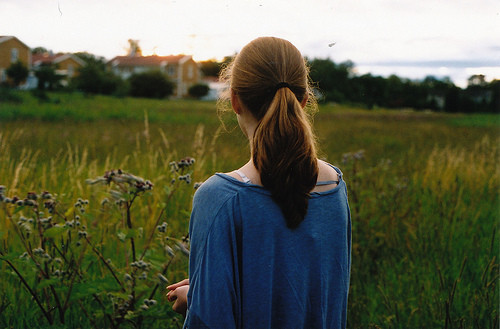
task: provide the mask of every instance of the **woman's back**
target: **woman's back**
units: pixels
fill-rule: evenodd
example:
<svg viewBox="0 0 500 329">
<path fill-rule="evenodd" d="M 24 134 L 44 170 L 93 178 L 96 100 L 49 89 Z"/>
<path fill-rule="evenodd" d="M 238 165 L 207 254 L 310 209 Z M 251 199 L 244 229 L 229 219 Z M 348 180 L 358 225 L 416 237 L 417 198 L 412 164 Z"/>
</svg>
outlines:
<svg viewBox="0 0 500 329">
<path fill-rule="evenodd" d="M 297 229 L 288 228 L 280 208 L 273 200 L 269 191 L 261 187 L 243 182 L 224 174 L 217 174 L 202 185 L 195 195 L 190 229 L 191 237 L 189 312 L 186 322 L 188 328 L 208 327 L 213 328 L 334 328 L 345 327 L 350 263 L 350 218 L 345 185 L 339 172 L 339 183 L 335 188 L 319 193 L 311 193 L 307 215 Z"/>
</svg>

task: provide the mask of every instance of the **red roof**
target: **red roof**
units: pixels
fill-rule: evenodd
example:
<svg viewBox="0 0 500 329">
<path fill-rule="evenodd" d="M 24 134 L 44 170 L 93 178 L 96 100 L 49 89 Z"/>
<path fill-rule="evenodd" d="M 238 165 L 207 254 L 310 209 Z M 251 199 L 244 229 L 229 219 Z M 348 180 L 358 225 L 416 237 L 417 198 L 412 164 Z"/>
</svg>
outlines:
<svg viewBox="0 0 500 329">
<path fill-rule="evenodd" d="M 161 56 L 153 55 L 151 56 L 138 56 L 134 57 L 130 56 L 117 56 L 110 60 L 109 62 L 114 65 L 123 66 L 159 66 L 163 64 L 163 63 L 167 64 L 178 63 L 182 59 L 187 57 L 189 58 L 192 56 L 183 55 L 179 55 Z"/>
<path fill-rule="evenodd" d="M 45 64 L 57 63 L 64 60 L 68 58 L 71 58 L 77 62 L 81 65 L 82 65 L 86 64 L 79 58 L 71 54 L 60 53 L 54 54 L 45 53 L 41 54 L 32 54 L 32 64 L 36 65 Z"/>
<path fill-rule="evenodd" d="M 48 54 L 50 53 L 44 53 L 42 54 L 32 54 L 32 63 L 36 63 L 45 64 L 54 62 L 57 58 L 65 54 L 61 53 L 60 53 L 53 55 Z"/>
</svg>

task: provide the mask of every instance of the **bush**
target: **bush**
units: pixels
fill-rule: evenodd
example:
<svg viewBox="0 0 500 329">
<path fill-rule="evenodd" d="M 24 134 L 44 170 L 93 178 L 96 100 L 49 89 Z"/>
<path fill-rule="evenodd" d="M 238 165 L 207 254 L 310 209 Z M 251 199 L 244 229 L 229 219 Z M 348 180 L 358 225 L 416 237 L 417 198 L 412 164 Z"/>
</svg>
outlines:
<svg viewBox="0 0 500 329">
<path fill-rule="evenodd" d="M 188 89 L 188 92 L 189 96 L 193 97 L 198 99 L 203 97 L 207 95 L 209 91 L 209 89 L 208 85 L 204 84 L 195 84 Z"/>
<path fill-rule="evenodd" d="M 25 81 L 28 76 L 29 70 L 28 72 L 28 68 L 20 61 L 16 61 L 18 62 L 12 64 L 6 71 L 7 76 L 12 80 L 15 86 L 16 86 L 20 85 L 23 81 Z"/>
<path fill-rule="evenodd" d="M 23 100 L 22 97 L 8 89 L 8 88 L 4 86 L 0 86 L 0 103 L 5 102 L 20 104 L 24 101 Z"/>
<path fill-rule="evenodd" d="M 117 90 L 121 90 L 124 83 L 122 79 L 116 76 L 112 73 L 104 70 L 104 68 L 96 64 L 88 64 L 81 68 L 78 76 L 73 79 L 73 83 L 76 88 L 86 93 L 93 94 L 101 94 L 110 95 L 114 94 Z"/>
<path fill-rule="evenodd" d="M 60 87 L 60 82 L 63 78 L 63 76 L 56 73 L 56 67 L 52 65 L 42 65 L 35 71 L 35 75 L 38 79 L 38 83 L 37 88 L 41 90 L 49 89 L 47 90 L 53 90 Z"/>
<path fill-rule="evenodd" d="M 129 78 L 130 88 L 130 95 L 136 97 L 157 98 L 161 99 L 171 95 L 174 89 L 174 84 L 165 75 L 158 71 L 151 71 L 147 72 L 134 74 Z"/>
</svg>

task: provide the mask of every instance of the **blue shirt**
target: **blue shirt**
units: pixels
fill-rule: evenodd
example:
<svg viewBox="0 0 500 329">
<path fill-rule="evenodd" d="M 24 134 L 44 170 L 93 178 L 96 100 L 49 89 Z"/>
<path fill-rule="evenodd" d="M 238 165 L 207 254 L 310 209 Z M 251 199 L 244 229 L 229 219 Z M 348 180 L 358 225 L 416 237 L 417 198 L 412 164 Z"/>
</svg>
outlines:
<svg viewBox="0 0 500 329">
<path fill-rule="evenodd" d="M 346 186 L 339 169 L 335 168 L 340 175 L 339 184 L 327 192 L 312 192 L 304 221 L 294 230 L 289 229 L 278 205 L 273 202 L 269 191 L 260 186 L 245 183 L 225 174 L 217 174 L 208 179 L 195 193 L 189 231 L 191 240 L 189 268 L 190 286 L 188 293 L 188 312 L 184 326 L 188 328 L 346 328 L 346 319 L 351 257 L 351 225 Z"/>
</svg>

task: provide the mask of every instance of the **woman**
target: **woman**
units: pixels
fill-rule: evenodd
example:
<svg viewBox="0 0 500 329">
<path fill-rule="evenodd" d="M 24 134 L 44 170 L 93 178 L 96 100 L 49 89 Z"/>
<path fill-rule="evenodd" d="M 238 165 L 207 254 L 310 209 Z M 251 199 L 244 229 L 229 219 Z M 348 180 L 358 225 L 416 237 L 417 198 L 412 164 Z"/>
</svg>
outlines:
<svg viewBox="0 0 500 329">
<path fill-rule="evenodd" d="M 241 168 L 232 172 L 212 176 L 196 191 L 190 225 L 191 249 L 189 270 L 190 278 L 168 287 L 168 300 L 175 301 L 173 309 L 183 314 L 187 310 L 185 327 L 192 328 L 345 328 L 350 269 L 351 229 L 346 187 L 339 169 L 317 159 L 315 139 L 304 108 L 313 95 L 308 84 L 308 69 L 300 52 L 287 40 L 263 36 L 247 44 L 221 76 L 229 83 L 230 101 L 242 131 L 249 138 L 251 159 Z"/>
</svg>

